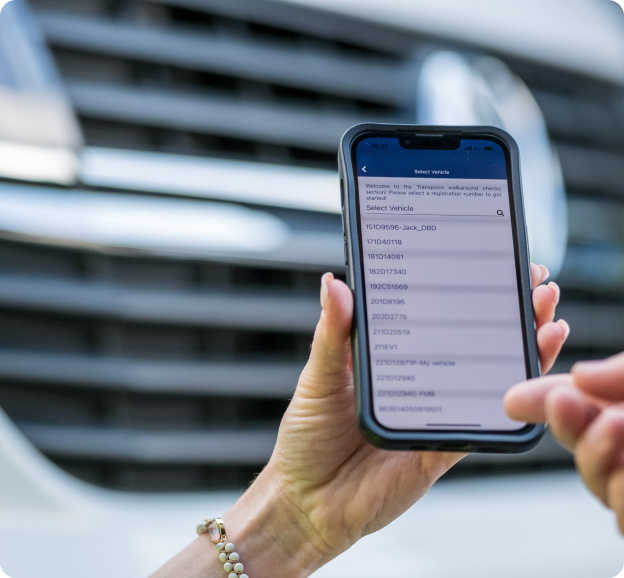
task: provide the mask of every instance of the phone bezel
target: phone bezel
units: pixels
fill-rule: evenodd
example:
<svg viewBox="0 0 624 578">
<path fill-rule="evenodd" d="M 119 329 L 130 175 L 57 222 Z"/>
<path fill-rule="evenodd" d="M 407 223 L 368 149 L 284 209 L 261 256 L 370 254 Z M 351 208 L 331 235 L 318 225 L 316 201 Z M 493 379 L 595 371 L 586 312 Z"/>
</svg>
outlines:
<svg viewBox="0 0 624 578">
<path fill-rule="evenodd" d="M 354 163 L 354 149 L 362 139 L 372 136 L 392 137 L 435 138 L 485 139 L 495 141 L 505 152 L 509 185 L 513 238 L 520 306 L 527 377 L 537 377 L 540 373 L 532 305 L 528 248 L 521 187 L 518 147 L 512 137 L 500 129 L 484 126 L 464 127 L 364 124 L 352 128 L 343 136 L 339 153 L 341 180 L 341 197 L 347 259 L 347 280 L 354 294 L 355 304 L 352 336 L 353 362 L 358 420 L 363 435 L 374 445 L 391 449 L 418 449 L 448 451 L 498 452 L 506 453 L 526 451 L 536 444 L 544 431 L 543 424 L 528 424 L 516 430 L 394 430 L 381 425 L 375 417 L 373 409 L 370 358 L 368 353 L 367 308 L 363 287 L 364 281 L 361 235 L 357 197 L 357 168 Z"/>
</svg>

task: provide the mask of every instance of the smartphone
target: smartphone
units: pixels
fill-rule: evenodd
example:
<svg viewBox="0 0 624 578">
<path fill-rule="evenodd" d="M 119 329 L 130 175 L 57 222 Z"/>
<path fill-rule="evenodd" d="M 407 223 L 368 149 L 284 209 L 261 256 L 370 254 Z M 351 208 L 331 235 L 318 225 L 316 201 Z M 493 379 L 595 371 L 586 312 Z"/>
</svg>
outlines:
<svg viewBox="0 0 624 578">
<path fill-rule="evenodd" d="M 364 124 L 353 127 L 342 136 L 339 154 L 347 278 L 355 299 L 352 345 L 356 400 L 360 429 L 368 441 L 382 448 L 505 453 L 527 451 L 540 440 L 544 426 L 513 421 L 503 411 L 503 396 L 512 385 L 540 374 L 531 296 L 529 257 L 521 188 L 518 147 L 510 135 L 494 127 L 458 127 Z"/>
</svg>

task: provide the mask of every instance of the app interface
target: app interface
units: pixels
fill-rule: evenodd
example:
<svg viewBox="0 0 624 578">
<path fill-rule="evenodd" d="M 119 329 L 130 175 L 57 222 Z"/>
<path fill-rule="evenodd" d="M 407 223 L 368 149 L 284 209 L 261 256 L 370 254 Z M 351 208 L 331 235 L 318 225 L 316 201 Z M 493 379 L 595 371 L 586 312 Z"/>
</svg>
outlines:
<svg viewBox="0 0 624 578">
<path fill-rule="evenodd" d="M 507 418 L 503 410 L 502 397 L 511 386 L 527 378 L 513 239 L 505 152 L 495 141 L 463 139 L 455 150 L 420 150 L 403 148 L 397 138 L 368 138 L 359 141 L 356 154 L 361 243 L 374 414 L 378 422 L 386 428 L 398 430 L 517 430 L 526 425 Z"/>
</svg>

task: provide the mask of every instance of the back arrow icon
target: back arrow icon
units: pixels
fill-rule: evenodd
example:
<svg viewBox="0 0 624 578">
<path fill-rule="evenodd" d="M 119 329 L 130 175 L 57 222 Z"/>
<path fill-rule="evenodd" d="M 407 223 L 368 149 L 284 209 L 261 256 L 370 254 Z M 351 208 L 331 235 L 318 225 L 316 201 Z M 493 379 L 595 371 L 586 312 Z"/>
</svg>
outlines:
<svg viewBox="0 0 624 578">
<path fill-rule="evenodd" d="M 363 172 L 366 173 L 366 166 L 363 166 L 362 169 Z"/>
</svg>

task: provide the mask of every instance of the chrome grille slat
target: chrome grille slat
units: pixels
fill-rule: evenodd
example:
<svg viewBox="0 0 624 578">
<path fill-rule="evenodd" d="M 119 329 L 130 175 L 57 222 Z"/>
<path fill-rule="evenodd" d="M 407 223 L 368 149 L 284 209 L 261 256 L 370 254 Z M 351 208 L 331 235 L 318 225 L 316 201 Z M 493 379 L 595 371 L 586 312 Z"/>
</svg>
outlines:
<svg viewBox="0 0 624 578">
<path fill-rule="evenodd" d="M 180 94 L 157 88 L 138 88 L 83 81 L 69 81 L 68 86 L 70 97 L 79 114 L 92 118 L 177 130 L 182 130 L 254 141 L 260 141 L 300 148 L 334 152 L 343 132 L 352 125 L 366 121 L 369 117 L 364 115 L 333 112 L 329 109 L 323 110 L 259 102 L 239 101 L 230 98 L 204 95 Z M 393 122 L 401 120 L 395 116 L 381 116 L 380 121 Z"/>
<path fill-rule="evenodd" d="M 0 349 L 0 380 L 5 383 L 25 383 L 44 388 L 64 387 L 72 389 L 116 391 L 141 394 L 192 395 L 230 397 L 243 397 L 253 399 L 285 399 L 291 397 L 304 362 L 292 359 L 280 361 L 261 360 L 254 362 L 250 360 L 212 361 L 176 360 L 168 361 L 131 359 L 126 357 L 63 353 L 50 353 L 12 349 Z"/>
<path fill-rule="evenodd" d="M 136 464 L 153 465 L 216 464 L 226 466 L 250 466 L 261 467 L 270 456 L 276 436 L 273 428 L 202 431 L 148 431 L 85 427 L 67 427 L 63 426 L 20 423 L 22 430 L 38 447 L 55 458 L 88 460 L 129 461 Z"/>
<path fill-rule="evenodd" d="M 57 280 L 45 278 L 0 275 L 0 307 L 13 308 L 83 317 L 104 318 L 117 321 L 195 326 L 227 327 L 254 330 L 309 333 L 315 324 L 320 308 L 317 295 L 310 297 L 252 291 L 244 292 L 192 291 L 161 291 L 150 289 L 123 287 L 97 282 Z"/>
<path fill-rule="evenodd" d="M 596 195 L 577 195 L 569 194 L 568 199 L 569 237 L 571 242 L 586 245 L 604 244 L 619 245 L 624 244 L 624 230 L 621 225 L 624 217 L 624 206 L 614 197 L 607 197 L 601 198 L 598 204 Z"/>
<path fill-rule="evenodd" d="M 569 189 L 582 191 L 595 194 L 602 193 L 617 196 L 624 194 L 622 187 L 624 180 L 624 147 L 619 151 L 613 151 L 608 148 L 594 147 L 590 148 L 559 143 L 558 149 L 567 185 Z"/>
<path fill-rule="evenodd" d="M 411 36 L 401 30 L 397 30 L 334 14 L 329 14 L 304 6 L 293 6 L 287 3 L 269 1 L 260 3 L 255 0 L 229 0 L 225 2 L 218 0 L 146 0 L 145 4 L 170 8 L 180 8 L 248 23 L 263 25 L 271 28 L 309 36 L 314 39 L 324 39 L 342 43 L 347 43 L 364 48 L 372 52 L 396 53 L 403 54 L 406 49 L 406 42 L 412 40 Z M 383 34 L 384 41 L 382 45 L 371 47 L 370 33 Z"/>
<path fill-rule="evenodd" d="M 140 360 L 121 357 L 49 353 L 0 349 L 0 379 L 9 383 L 22 382 L 39 385 L 43 387 L 58 386 L 73 388 L 112 390 L 139 393 L 178 395 L 212 395 L 224 397 L 268 398 L 283 399 L 291 396 L 303 365 L 301 361 L 263 361 L 255 362 L 245 361 L 217 362 Z"/>
<path fill-rule="evenodd" d="M 617 115 L 614 119 L 614 113 L 619 105 L 620 94 L 608 86 L 604 93 L 589 100 L 584 99 L 583 95 L 548 92 L 542 89 L 534 91 L 535 97 L 544 112 L 549 130 L 554 137 L 580 143 L 599 143 L 624 150 L 622 135 L 620 129 L 624 121 L 624 106 L 618 123 Z"/>
<path fill-rule="evenodd" d="M 387 90 L 386 86 L 400 86 L 405 80 L 405 71 L 400 60 L 393 66 L 388 62 L 377 62 L 370 58 L 330 54 L 305 45 L 293 46 L 291 52 L 285 52 L 281 46 L 249 40 L 229 38 L 219 35 L 211 36 L 174 27 L 167 29 L 149 29 L 139 24 L 92 19 L 43 11 L 38 17 L 49 41 L 62 48 L 85 52 L 83 58 L 88 61 L 88 52 L 126 59 L 225 75 L 234 79 L 241 77 L 259 82 L 285 86 L 387 105 L 398 106 L 404 102 L 403 91 Z M 89 75 L 87 66 L 83 73 Z"/>
</svg>

